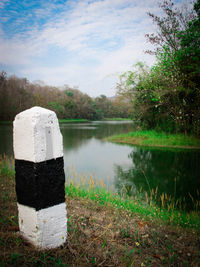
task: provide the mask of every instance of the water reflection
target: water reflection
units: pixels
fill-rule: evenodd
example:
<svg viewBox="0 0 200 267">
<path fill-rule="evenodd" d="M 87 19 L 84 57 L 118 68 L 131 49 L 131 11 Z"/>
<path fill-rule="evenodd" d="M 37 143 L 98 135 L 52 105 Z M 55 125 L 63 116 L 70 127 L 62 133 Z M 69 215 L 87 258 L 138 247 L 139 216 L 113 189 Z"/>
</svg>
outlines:
<svg viewBox="0 0 200 267">
<path fill-rule="evenodd" d="M 120 165 L 115 165 L 115 186 L 120 191 L 123 185 L 126 185 L 127 191 L 132 195 L 131 188 L 133 186 L 135 192 L 140 190 L 142 187 L 142 191 L 149 193 L 150 190 L 158 188 L 159 195 L 165 192 L 176 199 L 185 198 L 187 203 L 188 208 L 192 206 L 192 200 L 190 195 L 194 197 L 195 200 L 200 199 L 198 193 L 198 189 L 200 189 L 200 177 L 199 173 L 200 161 L 200 151 L 174 150 L 170 151 L 153 149 L 138 148 L 134 148 L 128 156 L 132 161 L 132 167 L 127 169 Z"/>
<path fill-rule="evenodd" d="M 94 121 L 94 122 L 87 123 L 67 124 L 61 124 L 60 126 L 63 137 L 64 149 L 67 153 L 71 150 L 75 150 L 79 148 L 83 145 L 85 146 L 88 142 L 89 140 L 93 138 L 102 140 L 106 137 L 119 133 L 126 133 L 132 131 L 134 128 L 133 123 L 130 121 L 123 121 L 117 122 L 113 121 L 109 122 L 98 121 Z M 91 151 L 91 153 L 95 153 L 93 152 Z"/>
</svg>

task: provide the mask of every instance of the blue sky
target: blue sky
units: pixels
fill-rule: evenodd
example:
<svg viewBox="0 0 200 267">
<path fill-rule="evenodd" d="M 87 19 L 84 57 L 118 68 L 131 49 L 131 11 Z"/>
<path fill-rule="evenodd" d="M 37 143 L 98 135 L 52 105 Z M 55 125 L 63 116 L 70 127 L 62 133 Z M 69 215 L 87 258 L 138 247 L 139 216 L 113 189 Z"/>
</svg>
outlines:
<svg viewBox="0 0 200 267">
<path fill-rule="evenodd" d="M 145 33 L 152 33 L 156 28 L 146 13 L 149 11 L 156 14 L 161 14 L 156 0 L 89 0 L 36 0 L 32 1 L 28 0 L 0 0 L 0 70 L 5 70 L 9 75 L 14 74 L 20 77 L 25 77 L 32 81 L 41 80 L 50 85 L 60 86 L 67 84 L 70 86 L 78 86 L 80 90 L 92 96 L 96 96 L 103 94 L 110 96 L 115 95 L 115 88 L 119 76 L 122 72 L 130 69 L 132 65 L 139 61 L 143 61 L 149 64 L 153 64 L 155 58 L 143 52 L 151 47 L 144 37 Z"/>
</svg>

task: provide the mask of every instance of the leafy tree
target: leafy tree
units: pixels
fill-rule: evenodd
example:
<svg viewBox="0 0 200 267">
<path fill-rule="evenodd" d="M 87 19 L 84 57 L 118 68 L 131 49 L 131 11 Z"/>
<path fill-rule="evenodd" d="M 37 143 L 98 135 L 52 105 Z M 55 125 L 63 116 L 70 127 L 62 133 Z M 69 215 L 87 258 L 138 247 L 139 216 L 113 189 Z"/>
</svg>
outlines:
<svg viewBox="0 0 200 267">
<path fill-rule="evenodd" d="M 149 68 L 140 63 L 135 65 L 133 70 L 127 72 L 121 75 L 118 87 L 118 93 L 122 95 L 126 95 L 132 98 L 133 106 L 134 107 L 133 118 L 139 127 L 150 129 L 154 128 L 160 130 L 178 132 L 193 133 L 200 136 L 200 75 L 199 77 L 200 69 L 200 45 L 199 0 L 194 4 L 194 9 L 189 12 L 182 14 L 179 9 L 174 8 L 173 2 L 171 1 L 162 1 L 160 5 L 164 12 L 164 17 L 159 17 L 149 13 L 149 14 L 157 24 L 158 28 L 158 35 L 147 35 L 151 43 L 155 44 L 156 48 L 156 54 L 157 62 L 153 67 Z"/>
<path fill-rule="evenodd" d="M 96 104 L 98 111 L 99 109 L 99 115 L 101 112 L 102 117 L 105 118 L 109 118 L 112 111 L 112 104 L 110 100 L 104 95 L 101 95 L 95 99 Z"/>
<path fill-rule="evenodd" d="M 200 82 L 200 74 L 199 76 L 200 70 L 200 0 L 198 0 L 194 5 L 194 9 L 196 13 L 196 17 L 192 20 L 188 22 L 188 26 L 186 30 L 181 31 L 177 34 L 178 38 L 180 41 L 180 49 L 177 51 L 176 56 L 177 61 L 179 64 L 181 70 L 186 76 L 185 82 L 185 86 L 190 87 L 194 87 L 199 86 Z"/>
<path fill-rule="evenodd" d="M 60 104 L 56 102 L 51 102 L 47 105 L 49 105 L 49 108 L 56 112 L 58 115 L 59 113 L 59 117 L 62 118 L 65 111 L 64 105 L 63 107 L 61 104 Z"/>
<path fill-rule="evenodd" d="M 145 52 L 153 54 L 157 54 L 157 52 L 163 49 L 163 46 L 168 47 L 169 51 L 172 52 L 176 52 L 180 47 L 180 40 L 177 36 L 177 33 L 181 31 L 185 31 L 188 27 L 188 22 L 194 18 L 195 17 L 195 13 L 193 9 L 189 9 L 186 5 L 182 7 L 182 10 L 175 7 L 174 2 L 171 0 L 163 0 L 158 4 L 163 13 L 163 14 L 162 18 L 150 12 L 146 13 L 150 16 L 157 27 L 157 33 L 147 34 L 146 33 L 147 40 L 155 46 L 155 50 L 151 51 L 151 50 Z"/>
</svg>

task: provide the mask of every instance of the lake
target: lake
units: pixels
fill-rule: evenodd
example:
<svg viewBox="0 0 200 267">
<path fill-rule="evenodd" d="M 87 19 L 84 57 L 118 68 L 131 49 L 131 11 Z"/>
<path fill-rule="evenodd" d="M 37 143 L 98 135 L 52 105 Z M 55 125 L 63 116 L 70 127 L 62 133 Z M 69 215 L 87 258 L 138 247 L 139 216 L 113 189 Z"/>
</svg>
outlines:
<svg viewBox="0 0 200 267">
<path fill-rule="evenodd" d="M 160 149 L 139 147 L 127 145 L 123 145 L 111 143 L 104 140 L 108 136 L 120 133 L 125 133 L 133 130 L 135 125 L 130 121 L 96 121 L 87 123 L 69 123 L 59 125 L 63 136 L 65 169 L 66 177 L 72 170 L 78 175 L 85 175 L 89 177 L 91 175 L 97 180 L 102 180 L 108 188 L 112 188 L 119 191 L 125 186 L 129 194 L 133 194 L 140 190 L 144 193 L 153 189 L 154 191 L 158 190 L 158 194 L 166 193 L 176 199 L 185 198 L 186 209 L 191 209 L 192 203 L 200 199 L 200 150 L 178 150 Z M 13 155 L 12 142 L 12 125 L 0 125 L 0 154 Z"/>
</svg>

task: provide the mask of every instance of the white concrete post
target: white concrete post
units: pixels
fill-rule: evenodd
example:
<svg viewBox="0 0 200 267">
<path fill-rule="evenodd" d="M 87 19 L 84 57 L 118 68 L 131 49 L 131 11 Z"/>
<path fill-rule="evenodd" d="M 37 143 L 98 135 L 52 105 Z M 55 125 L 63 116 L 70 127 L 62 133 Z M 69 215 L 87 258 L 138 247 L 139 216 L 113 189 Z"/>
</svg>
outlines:
<svg viewBox="0 0 200 267">
<path fill-rule="evenodd" d="M 66 215 L 65 192 L 64 187 L 65 181 L 63 157 L 63 151 L 62 136 L 60 132 L 58 121 L 55 112 L 39 107 L 34 107 L 20 113 L 15 117 L 13 137 L 14 141 L 15 168 L 16 174 L 16 189 L 19 220 L 19 226 L 21 234 L 30 242 L 37 247 L 42 248 L 55 248 L 60 246 L 66 241 L 67 235 L 67 220 Z"/>
</svg>

